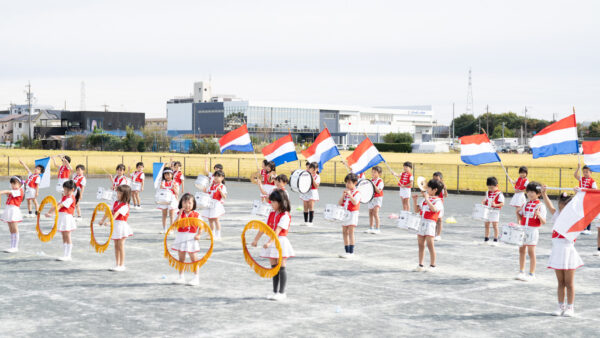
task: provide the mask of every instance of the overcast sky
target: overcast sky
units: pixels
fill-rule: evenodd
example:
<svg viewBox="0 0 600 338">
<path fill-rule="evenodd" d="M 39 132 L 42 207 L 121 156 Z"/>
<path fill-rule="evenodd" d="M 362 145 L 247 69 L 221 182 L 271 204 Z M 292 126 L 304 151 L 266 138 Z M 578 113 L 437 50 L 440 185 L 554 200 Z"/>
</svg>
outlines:
<svg viewBox="0 0 600 338">
<path fill-rule="evenodd" d="M 466 110 L 468 68 L 473 69 L 473 94 L 476 114 L 484 112 L 487 104 L 493 112 L 512 111 L 522 113 L 526 105 L 532 116 L 547 118 L 566 116 L 575 105 L 579 121 L 599 119 L 600 87 L 600 1 L 326 1 L 84 1 L 5 1 L 0 6 L 0 110 L 10 103 L 25 103 L 24 86 L 30 80 L 38 103 L 79 110 L 81 81 L 85 81 L 87 109 L 102 109 L 101 104 L 109 104 L 109 110 L 143 111 L 150 117 L 164 116 L 166 99 L 190 94 L 194 82 L 212 77 L 213 92 L 231 94 L 247 99 L 313 103 L 370 105 L 433 105 L 440 123 L 450 122 L 453 101 L 458 115 Z"/>
</svg>

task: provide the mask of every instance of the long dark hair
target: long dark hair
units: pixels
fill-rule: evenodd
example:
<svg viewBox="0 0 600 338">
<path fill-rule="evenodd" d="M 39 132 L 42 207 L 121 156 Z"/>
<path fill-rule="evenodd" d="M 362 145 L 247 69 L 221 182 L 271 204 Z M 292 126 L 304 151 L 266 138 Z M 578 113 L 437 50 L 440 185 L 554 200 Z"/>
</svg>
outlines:
<svg viewBox="0 0 600 338">
<path fill-rule="evenodd" d="M 63 188 L 66 188 L 70 190 L 73 190 L 75 195 L 75 201 L 76 205 L 79 201 L 81 196 L 81 193 L 79 189 L 77 189 L 77 187 L 74 181 L 72 180 L 68 180 L 63 183 Z"/>
<path fill-rule="evenodd" d="M 178 209 L 180 209 L 180 211 L 183 207 L 183 202 L 191 199 L 193 202 L 193 209 L 191 210 L 196 210 L 197 207 L 196 202 L 196 201 L 193 195 L 189 193 L 185 193 L 181 198 L 178 205 Z"/>
<path fill-rule="evenodd" d="M 118 201 L 120 202 L 129 204 L 128 203 L 130 202 L 131 198 L 131 190 L 130 186 L 126 185 L 121 185 L 116 188 L 117 192 L 121 192 L 121 199 Z"/>
<path fill-rule="evenodd" d="M 216 170 L 213 175 L 213 177 L 219 176 L 224 178 L 223 179 L 221 183 L 224 184 L 225 184 L 225 175 L 224 171 L 220 170 Z"/>
<path fill-rule="evenodd" d="M 274 189 L 269 196 L 269 200 L 278 202 L 280 210 L 275 210 L 278 212 L 290 212 L 291 208 L 291 205 L 287 195 L 285 192 L 279 189 Z"/>
</svg>

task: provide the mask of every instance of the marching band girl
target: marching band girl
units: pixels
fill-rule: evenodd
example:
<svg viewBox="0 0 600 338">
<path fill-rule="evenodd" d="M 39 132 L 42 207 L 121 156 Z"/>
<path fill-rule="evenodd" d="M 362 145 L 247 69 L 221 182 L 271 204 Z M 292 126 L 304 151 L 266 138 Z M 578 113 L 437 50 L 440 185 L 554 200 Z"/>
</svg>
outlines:
<svg viewBox="0 0 600 338">
<path fill-rule="evenodd" d="M 108 174 L 110 180 L 112 185 L 112 191 L 116 191 L 118 186 L 122 185 L 126 185 L 128 184 L 128 180 L 126 176 L 124 175 L 125 173 L 126 168 L 124 164 L 118 164 L 116 168 L 116 174 L 114 177 L 110 174 Z"/>
<path fill-rule="evenodd" d="M 225 175 L 223 171 L 218 170 L 213 173 L 211 186 L 206 188 L 205 192 L 211 196 L 212 200 L 211 206 L 203 211 L 202 217 L 209 219 L 209 225 L 214 233 L 214 240 L 221 240 L 221 227 L 219 218 L 225 214 L 225 210 L 223 205 L 225 200 L 227 197 L 227 190 L 225 184 Z"/>
<path fill-rule="evenodd" d="M 319 166 L 317 162 L 307 163 L 308 168 L 307 170 L 313 177 L 311 189 L 305 194 L 300 194 L 300 198 L 303 202 L 304 218 L 305 221 L 304 226 L 313 226 L 314 210 L 314 206 L 315 202 L 319 200 L 318 188 L 320 184 L 320 176 L 318 172 L 318 168 Z"/>
<path fill-rule="evenodd" d="M 135 209 L 141 209 L 141 203 L 140 194 L 144 188 L 145 179 L 144 166 L 143 162 L 138 162 L 136 165 L 136 171 L 131 174 L 132 185 L 131 186 L 133 204 Z"/>
<path fill-rule="evenodd" d="M 276 189 L 282 190 L 287 196 L 289 200 L 289 194 L 285 188 L 287 184 L 289 181 L 286 175 L 284 174 L 280 174 L 274 178 L 275 188 Z M 270 196 L 270 194 L 267 194 L 267 191 L 265 191 L 261 182 L 257 180 L 256 182 L 262 195 L 265 195 Z M 267 201 L 270 203 L 270 200 Z"/>
<path fill-rule="evenodd" d="M 117 187 L 117 198 L 112 207 L 112 213 L 114 218 L 113 231 L 111 239 L 114 240 L 116 264 L 115 267 L 110 269 L 112 271 L 125 271 L 126 269 L 124 263 L 125 255 L 125 251 L 124 247 L 125 241 L 128 237 L 133 236 L 133 232 L 127 221 L 129 216 L 130 209 L 129 205 L 131 198 L 131 188 L 127 185 L 121 185 Z M 106 218 L 106 214 L 99 223 L 99 225 L 105 225 Z"/>
<path fill-rule="evenodd" d="M 273 277 L 273 294 L 268 297 L 268 299 L 277 300 L 282 300 L 286 298 L 285 289 L 287 281 L 286 263 L 287 259 L 294 256 L 294 251 L 287 237 L 288 232 L 291 224 L 290 207 L 289 197 L 280 190 L 276 189 L 269 195 L 269 199 L 274 210 L 269 215 L 267 225 L 275 231 L 281 246 L 282 254 L 281 266 L 278 274 Z M 274 240 L 270 239 L 263 247 L 260 256 L 270 260 L 271 267 L 277 266 L 279 257 L 279 253 L 275 245 Z M 251 245 L 256 247 L 260 238 L 264 234 L 259 231 Z"/>
<path fill-rule="evenodd" d="M 517 216 L 517 222 L 520 222 L 521 216 L 518 212 L 518 208 L 519 208 L 528 201 L 525 195 L 526 188 L 529 183 L 527 176 L 528 176 L 528 168 L 522 165 L 519 169 L 519 176 L 516 181 L 512 180 L 509 176 L 508 179 L 512 185 L 513 183 L 515 192 L 510 202 L 511 206 L 515 207 L 515 213 Z"/>
<path fill-rule="evenodd" d="M 75 182 L 73 180 L 69 180 L 63 183 L 63 196 L 57 207 L 59 212 L 58 219 L 57 229 L 61 232 L 64 246 L 64 255 L 56 259 L 60 261 L 68 261 L 72 260 L 71 255 L 73 246 L 71 236 L 71 232 L 77 228 L 75 220 L 73 217 L 75 206 L 80 197 L 79 191 L 76 188 Z M 54 213 L 54 209 L 50 209 L 49 213 L 46 213 L 46 217 L 50 217 Z"/>
<path fill-rule="evenodd" d="M 201 234 L 201 229 L 196 226 L 179 227 L 177 230 L 175 241 L 171 249 L 178 252 L 179 261 L 184 262 L 187 254 L 192 262 L 198 261 L 197 254 L 200 250 L 199 241 Z M 179 211 L 175 221 L 186 218 L 199 218 L 199 214 L 196 210 L 196 201 L 193 195 L 189 193 L 184 193 L 179 203 Z M 188 283 L 188 285 L 197 286 L 200 284 L 198 271 L 196 271 L 193 278 Z M 185 284 L 184 272 L 181 270 L 175 282 L 177 284 Z"/>
<path fill-rule="evenodd" d="M 87 181 L 84 175 L 85 173 L 85 166 L 81 164 L 80 164 L 76 166 L 76 173 L 73 177 L 73 181 L 74 181 L 79 192 L 80 197 L 82 197 Z M 76 204 L 77 217 L 78 221 L 82 219 L 81 209 L 80 208 L 80 204 L 81 200 L 79 199 Z"/>
<path fill-rule="evenodd" d="M 19 162 L 25 169 L 28 173 L 28 177 L 24 184 L 25 186 L 25 197 L 27 201 L 28 213 L 27 217 L 35 217 L 37 214 L 37 210 L 39 206 L 37 199 L 39 192 L 39 185 L 41 181 L 41 176 L 44 172 L 44 168 L 41 164 L 36 166 L 33 173 L 30 171 L 28 166 L 23 162 L 20 159 Z M 35 212 L 32 211 L 32 207 L 35 207 Z"/>
<path fill-rule="evenodd" d="M 183 195 L 184 190 L 184 186 L 185 176 L 181 170 L 182 169 L 182 165 L 180 161 L 172 161 L 171 164 L 174 172 L 173 174 L 173 178 L 180 188 L 180 193 L 182 193 Z"/>
<path fill-rule="evenodd" d="M 343 237 L 345 249 L 345 254 L 340 254 L 339 257 L 351 259 L 355 257 L 354 255 L 355 239 L 354 232 L 355 228 L 358 224 L 360 203 L 361 197 L 360 191 L 356 187 L 358 180 L 358 175 L 351 173 L 346 175 L 344 180 L 346 187 L 338 203 L 348 211 L 349 215 L 342 223 Z"/>
<path fill-rule="evenodd" d="M 437 220 L 442 207 L 442 202 L 438 195 L 443 190 L 443 185 L 440 181 L 431 179 L 427 184 L 426 190 L 422 194 L 424 199 L 420 207 L 417 204 L 418 194 L 413 194 L 413 199 L 414 209 L 419 211 L 421 215 L 421 220 L 419 225 L 419 229 L 417 233 L 419 253 L 418 256 L 419 263 L 417 267 L 414 271 L 420 272 L 426 270 L 423 264 L 424 260 L 424 254 L 425 244 L 427 245 L 430 256 L 430 266 L 428 271 L 434 271 L 436 266 L 436 254 L 434 244 L 434 239 L 436 228 Z"/>
<path fill-rule="evenodd" d="M 485 230 L 484 243 L 489 244 L 490 228 L 490 224 L 493 228 L 494 232 L 493 242 L 490 244 L 494 246 L 498 244 L 499 231 L 498 227 L 501 209 L 504 205 L 504 196 L 498 186 L 498 180 L 494 177 L 488 177 L 486 183 L 488 190 L 482 204 L 491 208 L 490 209 L 487 221 L 484 222 Z"/>
<path fill-rule="evenodd" d="M 564 237 L 554 230 L 552 233 L 552 250 L 549 259 L 548 268 L 554 269 L 558 284 L 557 290 L 558 302 L 558 307 L 552 314 L 555 316 L 564 316 L 569 317 L 574 316 L 574 299 L 575 295 L 574 284 L 574 277 L 576 269 L 582 266 L 583 262 L 580 257 L 575 248 L 574 243 Z M 554 208 L 553 204 L 547 194 L 545 186 L 542 189 L 543 200 L 548 210 L 553 215 L 552 220 L 554 225 L 561 211 L 571 200 L 572 196 L 564 192 L 560 194 L 558 202 L 558 210 Z M 567 305 L 564 304 L 566 293 Z"/>
<path fill-rule="evenodd" d="M 70 156 L 66 155 L 56 155 L 58 156 L 53 156 L 52 158 L 54 165 L 58 167 L 58 172 L 57 179 L 58 177 L 58 182 L 62 187 L 62 184 L 70 179 L 71 173 L 72 168 L 70 164 L 71 160 Z M 59 167 L 55 159 L 58 158 L 61 160 L 61 164 Z"/>
<path fill-rule="evenodd" d="M 434 171 L 432 178 L 441 182 L 443 186 L 442 190 L 438 195 L 442 202 L 442 209 L 440 212 L 436 225 L 436 235 L 434 238 L 435 241 L 440 241 L 441 239 L 441 235 L 443 226 L 444 206 L 444 199 L 448 197 L 448 192 L 446 187 L 443 181 L 443 175 L 440 171 L 436 171 L 435 173 Z"/>
<path fill-rule="evenodd" d="M 579 163 L 574 175 L 574 177 L 578 180 L 579 184 L 579 188 L 588 189 L 597 189 L 597 185 L 595 181 L 592 177 L 590 168 L 585 164 L 582 169 Z M 585 230 L 580 234 L 587 235 L 591 234 L 591 224 L 589 224 Z M 579 170 L 581 169 L 583 177 L 579 175 Z M 599 238 L 598 243 L 600 243 L 600 232 L 597 238 Z M 600 249 L 600 244 L 598 246 Z"/>
<path fill-rule="evenodd" d="M 520 268 L 519 273 L 516 279 L 524 281 L 535 280 L 535 273 L 536 263 L 535 248 L 539 239 L 539 227 L 546 223 L 546 208 L 543 203 L 539 199 L 542 193 L 542 185 L 536 182 L 530 182 L 526 188 L 526 194 L 529 201 L 517 210 L 521 216 L 521 225 L 525 226 L 525 238 L 524 245 L 519 248 L 519 262 Z M 526 253 L 529 255 L 530 263 L 530 270 L 528 275 L 525 274 Z"/>
<path fill-rule="evenodd" d="M 370 229 L 366 232 L 373 234 L 380 234 L 380 221 L 379 212 L 382 205 L 383 196 L 384 182 L 382 178 L 380 177 L 382 173 L 382 168 L 379 166 L 374 166 L 371 171 L 372 176 L 371 180 L 374 186 L 374 192 L 373 199 L 368 203 L 369 213 L 369 217 Z"/>
<path fill-rule="evenodd" d="M 6 222 L 8 225 L 11 236 L 11 245 L 9 249 L 5 249 L 4 252 L 11 253 L 18 252 L 19 236 L 18 223 L 22 221 L 22 215 L 20 210 L 20 206 L 23 200 L 24 194 L 24 189 L 22 188 L 23 182 L 19 176 L 12 176 L 10 180 L 11 189 L 0 191 L 0 195 L 4 194 L 8 195 L 4 212 L 2 215 L 2 220 Z"/>
<path fill-rule="evenodd" d="M 160 232 L 161 234 L 165 233 L 167 229 L 167 225 L 166 220 L 168 215 L 170 220 L 169 227 L 173 222 L 175 215 L 175 209 L 177 211 L 178 203 L 179 188 L 177 184 L 173 179 L 173 172 L 170 167 L 165 167 L 163 170 L 162 180 L 160 185 L 160 189 L 167 189 L 171 191 L 173 195 L 171 202 L 168 204 L 160 204 L 157 206 L 162 212 L 162 229 Z"/>
<path fill-rule="evenodd" d="M 400 175 L 392 171 L 393 175 L 399 178 L 398 186 L 400 187 L 399 194 L 402 201 L 404 211 L 410 211 L 410 203 L 411 190 L 414 178 L 412 174 L 412 163 L 407 161 L 403 165 L 403 171 Z"/>
</svg>

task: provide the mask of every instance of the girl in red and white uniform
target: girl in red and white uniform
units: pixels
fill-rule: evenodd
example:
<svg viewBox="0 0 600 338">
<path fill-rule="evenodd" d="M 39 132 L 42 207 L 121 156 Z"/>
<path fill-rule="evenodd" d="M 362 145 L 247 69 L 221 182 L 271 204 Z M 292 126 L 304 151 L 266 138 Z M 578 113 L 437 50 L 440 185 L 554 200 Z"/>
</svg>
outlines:
<svg viewBox="0 0 600 338">
<path fill-rule="evenodd" d="M 413 183 L 414 178 L 412 174 L 412 163 L 407 161 L 403 165 L 403 172 L 400 174 L 393 172 L 393 175 L 399 178 L 398 186 L 400 187 L 399 194 L 402 201 L 404 211 L 410 211 L 410 202 L 411 190 Z"/>
<path fill-rule="evenodd" d="M 286 185 L 287 185 L 289 181 L 286 175 L 284 174 L 280 174 L 274 178 L 274 184 L 275 182 L 274 188 L 273 190 L 277 189 L 283 191 L 289 199 L 289 194 L 287 190 L 286 189 Z M 269 196 L 270 192 L 268 195 L 266 191 L 264 190 L 262 185 L 261 182 L 257 181 L 257 184 L 261 193 L 261 195 L 266 195 Z M 270 200 L 266 201 L 270 204 Z"/>
<path fill-rule="evenodd" d="M 418 194 L 413 195 L 413 202 L 415 210 L 419 211 L 421 215 L 421 219 L 418 232 L 417 233 L 419 253 L 418 255 L 419 263 L 415 271 L 426 271 L 426 270 L 423 264 L 424 260 L 425 243 L 427 245 L 430 256 L 430 266 L 427 270 L 431 271 L 435 270 L 436 264 L 436 254 L 434 244 L 434 239 L 437 220 L 442 209 L 442 200 L 438 196 L 443 188 L 443 183 L 437 180 L 432 179 L 427 184 L 427 189 L 421 194 L 424 199 L 420 207 L 417 204 Z"/>
<path fill-rule="evenodd" d="M 117 187 L 117 200 L 114 202 L 111 210 L 114 217 L 112 239 L 115 245 L 115 254 L 116 262 L 115 267 L 108 269 L 112 271 L 125 271 L 126 269 L 124 263 L 125 255 L 125 251 L 124 247 L 125 241 L 128 237 L 133 236 L 133 232 L 127 221 L 128 219 L 130 210 L 129 205 L 131 197 L 131 188 L 127 185 L 122 185 Z M 99 225 L 106 225 L 106 215 L 99 223 Z"/>
<path fill-rule="evenodd" d="M 201 228 L 194 226 L 189 226 L 187 227 L 181 227 L 177 229 L 175 241 L 171 248 L 173 250 L 178 252 L 179 261 L 184 262 L 187 254 L 192 262 L 198 261 L 197 254 L 200 250 L 199 240 L 201 235 Z M 179 211 L 175 221 L 186 218 L 199 218 L 199 214 L 196 210 L 196 201 L 193 195 L 189 193 L 184 193 L 179 203 Z M 193 286 L 197 286 L 200 284 L 198 271 L 196 271 L 193 278 L 186 284 Z M 185 284 L 184 272 L 182 270 L 175 281 L 176 284 Z"/>
<path fill-rule="evenodd" d="M 27 201 L 28 213 L 26 217 L 30 217 L 31 218 L 36 216 L 39 205 L 36 198 L 38 197 L 39 193 L 39 185 L 41 181 L 41 176 L 44 172 L 44 167 L 40 165 L 36 166 L 33 173 L 30 171 L 28 166 L 23 162 L 19 159 L 19 163 L 25 168 L 28 173 L 28 177 L 24 184 L 25 188 L 25 198 Z M 34 206 L 35 210 L 33 212 L 32 210 Z"/>
<path fill-rule="evenodd" d="M 7 195 L 6 205 L 1 219 L 6 222 L 8 225 L 11 236 L 11 245 L 9 249 L 5 249 L 4 252 L 10 253 L 14 253 L 18 251 L 19 237 L 18 223 L 22 221 L 23 218 L 20 210 L 20 206 L 23 200 L 24 195 L 23 182 L 19 176 L 11 176 L 10 181 L 11 189 L 0 191 L 0 195 Z"/>
<path fill-rule="evenodd" d="M 54 165 L 58 167 L 58 174 L 57 176 L 58 180 L 57 187 L 57 191 L 59 190 L 58 187 L 62 187 L 62 186 L 66 181 L 70 180 L 72 168 L 70 164 L 71 160 L 70 156 L 66 155 L 60 155 L 52 157 Z M 59 166 L 56 161 L 56 157 L 61 160 L 61 165 Z"/>
<path fill-rule="evenodd" d="M 556 231 L 552 231 L 552 249 L 548 263 L 548 268 L 553 269 L 556 275 L 558 284 L 557 292 L 558 300 L 558 304 L 557 308 L 552 314 L 555 316 L 565 316 L 569 317 L 574 316 L 574 299 L 575 295 L 574 282 L 574 278 L 576 269 L 583 266 L 583 262 L 576 250 L 574 245 L 575 241 L 570 241 Z M 572 195 L 563 192 L 559 197 L 558 204 L 558 210 L 554 208 L 553 204 L 547 194 L 545 187 L 542 187 L 542 193 L 543 199 L 548 211 L 553 214 L 552 221 L 555 225 L 560 212 L 572 199 Z M 565 294 L 567 299 L 567 303 L 565 306 Z"/>
<path fill-rule="evenodd" d="M 223 171 L 217 170 L 213 175 L 213 182 L 211 186 L 204 191 L 211 196 L 212 200 L 211 206 L 203 211 L 202 217 L 207 218 L 211 229 L 215 235 L 214 240 L 221 240 L 221 226 L 219 220 L 220 217 L 225 214 L 224 202 L 227 197 L 227 190 L 225 184 L 225 175 Z"/>
<path fill-rule="evenodd" d="M 80 196 L 84 196 L 83 195 L 87 181 L 87 180 L 85 176 L 85 166 L 81 164 L 80 164 L 76 166 L 76 173 L 73 177 L 73 181 L 75 182 L 76 186 L 76 187 L 79 191 Z M 78 200 L 76 205 L 77 217 L 78 220 L 81 220 L 82 218 L 80 206 L 80 200 Z"/>
<path fill-rule="evenodd" d="M 578 166 L 573 176 L 578 180 L 579 184 L 579 188 L 586 189 L 597 189 L 597 185 L 595 181 L 592 177 L 590 168 L 585 164 L 582 169 L 580 163 Z M 591 224 L 589 224 L 584 231 L 580 234 L 587 235 L 591 234 Z M 598 249 L 600 252 L 600 231 L 598 234 Z M 579 172 L 580 168 L 583 176 L 579 176 Z"/>
<path fill-rule="evenodd" d="M 435 242 L 441 240 L 441 235 L 443 227 L 444 205 L 444 199 L 448 197 L 448 192 L 446 187 L 443 181 L 443 175 L 439 170 L 433 173 L 432 178 L 441 182 L 443 186 L 442 190 L 439 192 L 438 196 L 442 202 L 442 208 L 440 211 L 438 219 L 436 223 L 436 235 L 434 238 Z"/>
<path fill-rule="evenodd" d="M 77 228 L 75 220 L 73 216 L 75 210 L 75 206 L 80 197 L 79 192 L 76 188 L 75 182 L 72 180 L 67 180 L 63 185 L 63 196 L 57 207 L 59 212 L 58 217 L 57 230 L 61 232 L 64 246 L 64 255 L 56 259 L 60 261 L 70 261 L 71 259 L 72 247 L 71 232 Z M 46 215 L 46 217 L 50 217 L 54 213 L 54 209 L 51 209 Z"/>
<path fill-rule="evenodd" d="M 373 199 L 368 203 L 369 213 L 369 218 L 370 228 L 366 233 L 376 234 L 380 234 L 380 222 L 379 211 L 382 206 L 383 196 L 384 182 L 382 178 L 380 177 L 382 173 L 382 168 L 379 166 L 374 166 L 371 171 L 372 175 L 372 182 L 374 186 L 374 192 Z"/>
<path fill-rule="evenodd" d="M 141 209 L 141 204 L 140 193 L 143 192 L 145 179 L 144 166 L 143 162 L 138 162 L 136 165 L 136 171 L 131 174 L 131 180 L 132 182 L 131 187 L 133 204 L 133 208 L 137 209 Z"/>
<path fill-rule="evenodd" d="M 274 231 L 278 238 L 281 247 L 282 257 L 281 266 L 278 274 L 273 277 L 273 294 L 268 296 L 267 299 L 278 300 L 282 300 L 286 298 L 285 288 L 287 281 L 286 263 L 287 259 L 295 255 L 293 248 L 287 237 L 288 232 L 291 224 L 290 207 L 289 197 L 280 190 L 276 189 L 269 195 L 269 199 L 273 207 L 274 211 L 270 213 L 266 224 Z M 264 244 L 260 256 L 270 260 L 271 267 L 277 266 L 279 257 L 279 253 L 275 245 L 274 240 L 270 239 L 267 243 Z M 259 231 L 251 245 L 256 247 L 263 233 Z"/>
<path fill-rule="evenodd" d="M 307 171 L 312 175 L 313 180 L 311 188 L 308 192 L 304 194 L 300 194 L 299 198 L 303 201 L 304 219 L 304 226 L 312 226 L 314 217 L 314 206 L 315 202 L 319 200 L 318 188 L 320 184 L 321 180 L 318 171 L 319 164 L 317 162 L 307 163 L 308 167 Z"/>
<path fill-rule="evenodd" d="M 346 175 L 344 180 L 346 187 L 338 203 L 346 209 L 349 214 L 347 218 L 342 223 L 343 237 L 345 249 L 345 253 L 338 256 L 341 258 L 346 258 L 351 259 L 355 257 L 354 254 L 355 240 L 354 231 L 358 224 L 360 203 L 361 197 L 360 191 L 356 187 L 358 180 L 358 175 L 351 173 Z"/>
<path fill-rule="evenodd" d="M 515 211 L 517 218 L 517 222 L 520 222 L 521 216 L 518 212 L 518 209 L 524 205 L 527 201 L 525 194 L 526 188 L 529 183 L 528 177 L 528 168 L 522 165 L 519 169 L 519 176 L 516 181 L 508 177 L 511 184 L 513 184 L 515 192 L 510 202 L 511 206 L 515 207 Z"/>
<path fill-rule="evenodd" d="M 124 164 L 118 164 L 116 168 L 116 175 L 114 176 L 110 174 L 108 175 L 111 181 L 113 191 L 116 191 L 118 186 L 125 185 L 129 185 L 129 180 L 125 175 L 126 168 Z"/>
<path fill-rule="evenodd" d="M 170 167 L 165 167 L 163 170 L 163 175 L 162 180 L 160 185 L 160 189 L 167 189 L 171 191 L 173 195 L 170 204 L 158 204 L 157 208 L 162 210 L 162 229 L 159 233 L 164 234 L 167 229 L 167 225 L 166 220 L 168 214 L 170 221 L 169 226 L 173 223 L 175 216 L 175 212 L 178 208 L 178 204 L 179 188 L 178 184 L 173 180 L 173 172 Z"/>
<path fill-rule="evenodd" d="M 535 248 L 539 239 L 539 230 L 540 226 L 546 223 L 546 217 L 547 211 L 545 205 L 541 202 L 540 197 L 542 193 L 542 187 L 540 183 L 534 182 L 530 182 L 526 188 L 526 194 L 528 198 L 528 202 L 521 207 L 518 212 L 522 216 L 520 224 L 525 226 L 525 238 L 524 245 L 519 248 L 519 262 L 520 268 L 519 273 L 516 279 L 526 281 L 535 279 L 536 258 L 535 253 Z M 525 274 L 526 253 L 530 259 L 530 270 L 528 275 Z"/>
<path fill-rule="evenodd" d="M 263 163 L 263 168 L 260 173 L 261 188 L 262 186 L 261 192 L 264 191 L 261 195 L 263 202 L 268 202 L 270 193 L 275 189 L 275 177 L 277 176 L 276 171 L 276 164 L 272 161 L 268 161 L 264 160 Z M 265 161 L 266 165 L 264 163 Z"/>
<path fill-rule="evenodd" d="M 183 194 L 184 190 L 184 185 L 185 177 L 181 169 L 182 169 L 182 165 L 180 161 L 171 161 L 171 165 L 174 173 L 173 174 L 173 178 L 180 188 L 180 194 Z"/>
<path fill-rule="evenodd" d="M 494 237 L 491 245 L 494 246 L 498 244 L 499 230 L 498 224 L 499 224 L 500 213 L 505 201 L 504 196 L 498 186 L 498 181 L 496 177 L 488 177 L 486 183 L 488 190 L 482 204 L 490 207 L 487 220 L 484 222 L 485 228 L 484 244 L 490 244 L 489 240 L 490 232 L 490 224 L 493 228 L 494 232 Z"/>
<path fill-rule="evenodd" d="M 213 172 L 217 171 L 218 170 L 224 171 L 224 168 L 222 164 L 218 163 L 213 166 L 213 171 L 210 170 L 209 166 L 209 162 L 206 158 L 205 160 L 205 169 L 204 167 L 205 176 L 207 176 L 210 180 L 209 186 L 210 185 L 212 185 L 213 181 L 212 183 Z"/>
</svg>

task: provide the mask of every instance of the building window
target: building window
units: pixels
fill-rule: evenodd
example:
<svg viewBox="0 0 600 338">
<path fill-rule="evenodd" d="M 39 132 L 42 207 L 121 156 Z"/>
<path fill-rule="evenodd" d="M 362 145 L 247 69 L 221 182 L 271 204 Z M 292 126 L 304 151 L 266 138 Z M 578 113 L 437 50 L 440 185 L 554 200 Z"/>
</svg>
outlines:
<svg viewBox="0 0 600 338">
<path fill-rule="evenodd" d="M 18 128 L 22 128 L 22 123 L 19 123 L 18 126 Z"/>
</svg>

